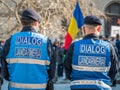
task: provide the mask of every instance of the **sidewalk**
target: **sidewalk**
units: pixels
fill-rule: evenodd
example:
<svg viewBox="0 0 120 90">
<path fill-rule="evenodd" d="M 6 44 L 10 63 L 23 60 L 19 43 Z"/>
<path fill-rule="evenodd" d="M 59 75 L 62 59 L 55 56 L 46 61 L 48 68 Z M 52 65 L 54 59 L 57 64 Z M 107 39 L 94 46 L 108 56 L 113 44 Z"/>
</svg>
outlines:
<svg viewBox="0 0 120 90">
<path fill-rule="evenodd" d="M 59 83 L 61 82 L 54 84 L 54 90 L 70 90 L 70 84 L 68 83 L 63 82 L 65 83 Z M 8 86 L 8 82 L 6 81 L 5 80 L 3 86 L 2 84 L 2 89 L 0 90 L 8 90 L 7 87 Z M 120 90 L 120 84 L 117 84 L 116 87 L 112 87 L 112 90 Z"/>
<path fill-rule="evenodd" d="M 70 83 L 68 83 L 62 80 L 62 78 L 57 79 L 59 80 L 54 84 L 54 90 L 70 90 Z M 118 81 L 117 82 L 118 84 L 114 87 L 112 87 L 112 90 L 120 90 L 120 77 L 118 77 Z"/>
<path fill-rule="evenodd" d="M 54 90 L 70 90 L 70 84 L 55 84 L 54 86 Z M 120 84 L 117 84 L 116 87 L 112 87 L 112 90 L 120 90 Z"/>
</svg>

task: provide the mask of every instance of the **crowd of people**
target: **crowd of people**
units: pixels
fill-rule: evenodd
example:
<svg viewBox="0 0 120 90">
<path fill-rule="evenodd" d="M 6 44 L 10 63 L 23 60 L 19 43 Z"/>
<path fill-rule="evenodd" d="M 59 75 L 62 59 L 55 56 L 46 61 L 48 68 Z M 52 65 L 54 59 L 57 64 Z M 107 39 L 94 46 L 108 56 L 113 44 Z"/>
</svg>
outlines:
<svg viewBox="0 0 120 90">
<path fill-rule="evenodd" d="M 118 34 L 116 34 L 116 37 L 109 37 L 108 35 L 104 37 L 103 36 L 99 36 L 99 40 L 100 39 L 110 42 L 113 46 L 117 55 L 118 59 L 119 66 L 120 64 L 120 35 Z M 116 81 L 117 77 L 112 83 L 111 86 L 116 86 L 117 82 L 117 79 Z M 120 69 L 119 71 L 119 74 L 116 76 L 118 77 L 120 73 Z"/>
<path fill-rule="evenodd" d="M 8 90 L 53 90 L 53 84 L 51 83 L 56 83 L 58 79 L 65 76 L 64 80 L 68 80 L 71 81 L 71 90 L 111 90 L 110 83 L 112 83 L 112 87 L 116 85 L 117 74 L 119 70 L 120 52 L 120 37 L 118 33 L 115 37 L 110 38 L 107 36 L 104 37 L 99 35 L 102 23 L 100 21 L 96 16 L 86 16 L 84 20 L 85 20 L 85 23 L 82 28 L 82 32 L 83 32 L 85 36 L 81 39 L 77 41 L 73 42 L 68 50 L 64 50 L 64 43 L 56 40 L 52 42 L 49 38 L 37 32 L 38 30 L 41 18 L 39 14 L 35 11 L 30 9 L 25 9 L 27 10 L 24 10 L 21 16 L 21 22 L 23 27 L 21 31 L 17 33 L 12 35 L 9 39 L 7 39 L 3 48 L 0 48 L 0 58 L 1 66 L 0 81 L 2 86 L 3 78 L 9 81 L 9 85 Z"/>
<path fill-rule="evenodd" d="M 110 42 L 113 46 L 115 50 L 118 57 L 119 62 L 120 60 L 120 35 L 118 34 L 116 34 L 116 37 L 111 37 L 108 35 L 107 34 L 104 38 L 101 34 L 99 37 L 99 39 L 104 40 Z"/>
</svg>

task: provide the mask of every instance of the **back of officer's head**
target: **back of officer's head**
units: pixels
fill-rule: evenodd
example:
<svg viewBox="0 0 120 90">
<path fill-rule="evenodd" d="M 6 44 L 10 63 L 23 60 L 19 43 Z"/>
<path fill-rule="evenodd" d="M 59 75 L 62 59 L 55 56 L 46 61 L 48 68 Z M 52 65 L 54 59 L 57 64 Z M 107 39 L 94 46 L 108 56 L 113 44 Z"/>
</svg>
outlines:
<svg viewBox="0 0 120 90">
<path fill-rule="evenodd" d="M 34 26 L 34 25 L 36 22 L 39 23 L 41 18 L 39 14 L 35 11 L 31 9 L 27 9 L 25 10 L 24 10 L 21 16 L 21 22 L 23 26 Z"/>
<path fill-rule="evenodd" d="M 120 39 L 120 35 L 118 34 L 116 34 L 116 39 Z"/>
<path fill-rule="evenodd" d="M 95 33 L 97 34 L 97 31 L 99 34 L 101 27 L 102 24 L 99 18 L 95 16 L 91 15 L 93 16 L 86 16 L 84 20 L 84 23 L 83 30 L 85 30 L 86 34 Z"/>
</svg>

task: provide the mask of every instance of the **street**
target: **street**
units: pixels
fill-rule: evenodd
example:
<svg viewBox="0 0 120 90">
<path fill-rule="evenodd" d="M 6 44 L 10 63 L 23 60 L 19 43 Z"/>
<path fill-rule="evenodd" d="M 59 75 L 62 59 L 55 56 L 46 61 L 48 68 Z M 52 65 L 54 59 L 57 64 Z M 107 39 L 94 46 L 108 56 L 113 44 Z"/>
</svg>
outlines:
<svg viewBox="0 0 120 90">
<path fill-rule="evenodd" d="M 59 84 L 54 84 L 54 90 L 70 90 L 70 84 L 66 83 L 57 83 Z M 4 83 L 2 87 L 2 90 L 9 90 L 7 88 L 8 84 L 7 81 L 4 81 Z M 117 84 L 116 87 L 112 87 L 112 90 L 120 90 L 120 84 Z"/>
<path fill-rule="evenodd" d="M 68 84 L 55 84 L 55 88 L 53 89 L 58 90 L 70 90 L 69 86 L 70 88 L 70 85 Z M 112 90 L 120 90 L 120 84 L 116 84 L 118 85 L 116 87 L 112 87 Z"/>
</svg>

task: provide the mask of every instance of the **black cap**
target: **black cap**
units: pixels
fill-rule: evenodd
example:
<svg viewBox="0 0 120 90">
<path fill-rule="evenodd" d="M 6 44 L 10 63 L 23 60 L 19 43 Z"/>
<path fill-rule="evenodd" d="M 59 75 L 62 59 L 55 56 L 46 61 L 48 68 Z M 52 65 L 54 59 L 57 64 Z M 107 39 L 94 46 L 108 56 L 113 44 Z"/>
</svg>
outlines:
<svg viewBox="0 0 120 90">
<path fill-rule="evenodd" d="M 21 16 L 23 17 L 21 18 L 26 18 L 31 19 L 37 21 L 39 21 L 40 23 L 41 19 L 41 18 L 39 14 L 35 11 L 31 9 L 27 9 L 25 10 L 24 10 Z"/>
<path fill-rule="evenodd" d="M 100 20 L 100 19 L 95 16 L 86 16 L 84 20 L 85 24 L 92 25 L 102 25 L 101 21 Z"/>
</svg>

